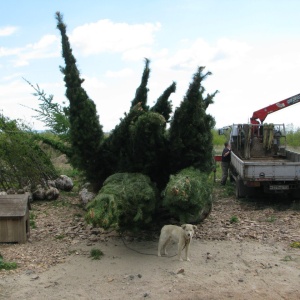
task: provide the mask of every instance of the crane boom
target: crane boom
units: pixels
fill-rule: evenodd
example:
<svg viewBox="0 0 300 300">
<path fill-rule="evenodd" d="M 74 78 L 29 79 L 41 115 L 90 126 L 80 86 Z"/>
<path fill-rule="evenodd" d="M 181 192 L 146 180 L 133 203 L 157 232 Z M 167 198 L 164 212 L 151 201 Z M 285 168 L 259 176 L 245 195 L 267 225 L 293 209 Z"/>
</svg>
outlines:
<svg viewBox="0 0 300 300">
<path fill-rule="evenodd" d="M 255 111 L 252 116 L 250 120 L 251 124 L 257 124 L 263 123 L 268 114 L 272 113 L 292 105 L 298 103 L 300 100 L 300 93 L 298 94 L 293 96 L 275 103 L 259 110 Z M 259 122 L 258 120 L 260 120 L 260 123 Z"/>
</svg>

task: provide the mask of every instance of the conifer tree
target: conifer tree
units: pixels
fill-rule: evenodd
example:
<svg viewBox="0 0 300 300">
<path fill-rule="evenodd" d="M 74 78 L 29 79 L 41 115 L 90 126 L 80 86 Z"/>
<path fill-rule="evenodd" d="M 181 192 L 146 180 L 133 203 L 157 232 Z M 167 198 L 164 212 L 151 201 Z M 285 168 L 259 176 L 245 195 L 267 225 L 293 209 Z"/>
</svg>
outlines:
<svg viewBox="0 0 300 300">
<path fill-rule="evenodd" d="M 145 65 L 140 86 L 139 86 L 136 91 L 135 98 L 132 100 L 131 109 L 139 103 L 141 103 L 141 106 L 143 110 L 147 111 L 149 110 L 149 106 L 147 106 L 147 98 L 149 89 L 147 87 L 148 82 L 150 74 L 150 70 L 149 66 L 150 60 L 146 58 L 145 59 Z"/>
<path fill-rule="evenodd" d="M 108 150 L 109 154 L 109 158 L 111 167 L 111 174 L 118 172 L 135 172 L 135 170 L 132 159 L 132 146 L 130 134 L 131 129 L 139 117 L 141 115 L 145 113 L 141 106 L 141 103 L 137 103 L 135 106 L 130 109 L 129 113 L 125 113 L 125 117 L 121 119 L 119 124 L 114 128 L 109 137 L 105 140 L 104 145 Z"/>
<path fill-rule="evenodd" d="M 170 100 L 169 99 L 170 95 L 176 91 L 176 84 L 174 81 L 163 93 L 158 99 L 155 105 L 150 109 L 151 111 L 159 113 L 165 118 L 166 122 L 168 122 L 170 118 L 170 116 L 172 112 L 172 104 Z"/>
<path fill-rule="evenodd" d="M 62 45 L 62 53 L 65 63 L 65 67 L 60 67 L 61 71 L 64 75 L 64 79 L 66 87 L 66 96 L 70 103 L 69 110 L 70 132 L 70 137 L 72 145 L 74 151 L 74 155 L 71 160 L 72 164 L 76 167 L 86 172 L 87 179 L 92 182 L 96 181 L 101 169 L 100 144 L 104 137 L 104 133 L 100 124 L 96 109 L 95 103 L 89 98 L 86 92 L 82 87 L 83 80 L 80 76 L 80 73 L 76 65 L 76 60 L 72 53 L 68 37 L 66 33 L 66 25 L 64 24 L 62 15 L 58 12 L 56 13 L 57 27 L 61 33 Z"/>
<path fill-rule="evenodd" d="M 170 163 L 171 173 L 176 173 L 181 170 L 188 167 L 194 167 L 199 170 L 207 172 L 211 171 L 212 163 L 212 156 L 213 146 L 211 129 L 215 126 L 215 121 L 213 117 L 205 112 L 208 106 L 213 103 L 213 99 L 218 91 L 214 92 L 212 95 L 208 94 L 204 96 L 205 89 L 202 85 L 203 80 L 209 75 L 211 75 L 210 71 L 203 75 L 204 67 L 199 67 L 193 78 L 185 97 L 181 103 L 180 107 L 177 108 L 171 121 L 169 133 L 170 155 Z"/>
</svg>

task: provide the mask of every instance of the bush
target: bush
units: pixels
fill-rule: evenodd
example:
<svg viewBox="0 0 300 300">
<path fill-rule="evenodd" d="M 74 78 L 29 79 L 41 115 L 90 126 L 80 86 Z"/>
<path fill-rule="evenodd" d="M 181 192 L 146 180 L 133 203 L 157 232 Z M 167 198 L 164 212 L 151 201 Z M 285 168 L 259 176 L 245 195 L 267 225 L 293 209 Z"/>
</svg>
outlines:
<svg viewBox="0 0 300 300">
<path fill-rule="evenodd" d="M 92 249 L 91 249 L 90 253 L 90 257 L 94 260 L 100 260 L 103 255 L 104 255 L 102 251 L 99 249 L 94 248 Z"/>
<path fill-rule="evenodd" d="M 14 262 L 5 262 L 3 259 L 2 255 L 0 253 L 0 270 L 12 270 L 17 268 L 17 264 Z"/>
<path fill-rule="evenodd" d="M 208 216 L 212 208 L 212 193 L 213 183 L 206 173 L 203 173 L 193 168 L 187 168 L 182 170 L 176 175 L 172 175 L 169 182 L 166 187 L 164 193 L 163 206 L 168 209 L 172 216 L 177 219 L 182 223 L 198 223 Z"/>
<path fill-rule="evenodd" d="M 151 222 L 154 211 L 155 212 L 157 200 L 157 192 L 149 177 L 138 173 L 116 173 L 106 179 L 100 191 L 93 201 L 87 205 L 88 212 L 85 217 L 87 222 L 105 229 L 113 227 L 121 231 L 128 229 L 133 230 L 143 227 Z"/>
</svg>

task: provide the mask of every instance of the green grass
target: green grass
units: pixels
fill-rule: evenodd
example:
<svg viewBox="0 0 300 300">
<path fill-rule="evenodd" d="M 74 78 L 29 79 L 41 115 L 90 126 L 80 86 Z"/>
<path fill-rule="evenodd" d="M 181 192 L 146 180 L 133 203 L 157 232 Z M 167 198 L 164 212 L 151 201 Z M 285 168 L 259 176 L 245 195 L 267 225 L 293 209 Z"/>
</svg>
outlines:
<svg viewBox="0 0 300 300">
<path fill-rule="evenodd" d="M 268 217 L 266 220 L 266 221 L 271 223 L 275 222 L 276 218 L 276 217 L 272 215 L 273 216 Z"/>
<path fill-rule="evenodd" d="M 238 223 L 239 221 L 238 217 L 234 215 L 234 217 L 233 215 L 230 219 L 230 223 L 232 224 L 233 223 Z"/>
<path fill-rule="evenodd" d="M 286 256 L 281 260 L 287 262 L 289 261 L 292 261 L 294 259 L 289 255 Z"/>
<path fill-rule="evenodd" d="M 300 248 L 300 242 L 294 242 L 290 244 L 290 247 L 295 248 Z"/>
<path fill-rule="evenodd" d="M 93 248 L 93 250 L 92 248 L 90 252 L 90 256 L 93 260 L 97 260 L 101 259 L 101 257 L 105 254 L 99 249 Z"/>
<path fill-rule="evenodd" d="M 55 207 L 71 207 L 72 205 L 72 204 L 68 202 L 63 199 L 58 199 L 60 200 L 55 200 L 51 202 L 52 206 Z"/>
<path fill-rule="evenodd" d="M 55 236 L 55 239 L 60 240 L 65 238 L 65 235 L 64 234 L 60 234 L 60 235 Z"/>
<path fill-rule="evenodd" d="M 4 261 L 2 256 L 1 255 L 0 253 L 0 270 L 12 270 L 17 268 L 17 263 L 13 262 L 6 262 Z"/>
<path fill-rule="evenodd" d="M 35 221 L 36 217 L 34 213 L 32 211 L 30 214 L 29 220 L 30 219 L 29 221 L 30 227 L 34 229 L 37 228 Z"/>
</svg>

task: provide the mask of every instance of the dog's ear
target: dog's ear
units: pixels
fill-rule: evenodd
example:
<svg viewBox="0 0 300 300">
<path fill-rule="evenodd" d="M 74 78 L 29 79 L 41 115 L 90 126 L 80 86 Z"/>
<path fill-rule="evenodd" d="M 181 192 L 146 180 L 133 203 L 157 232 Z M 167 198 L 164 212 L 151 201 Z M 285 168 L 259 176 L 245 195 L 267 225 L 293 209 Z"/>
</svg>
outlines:
<svg viewBox="0 0 300 300">
<path fill-rule="evenodd" d="M 197 228 L 197 226 L 195 225 L 193 225 L 193 229 L 196 230 Z"/>
<path fill-rule="evenodd" d="M 182 224 L 181 226 L 184 230 L 186 228 L 186 224 Z"/>
</svg>

